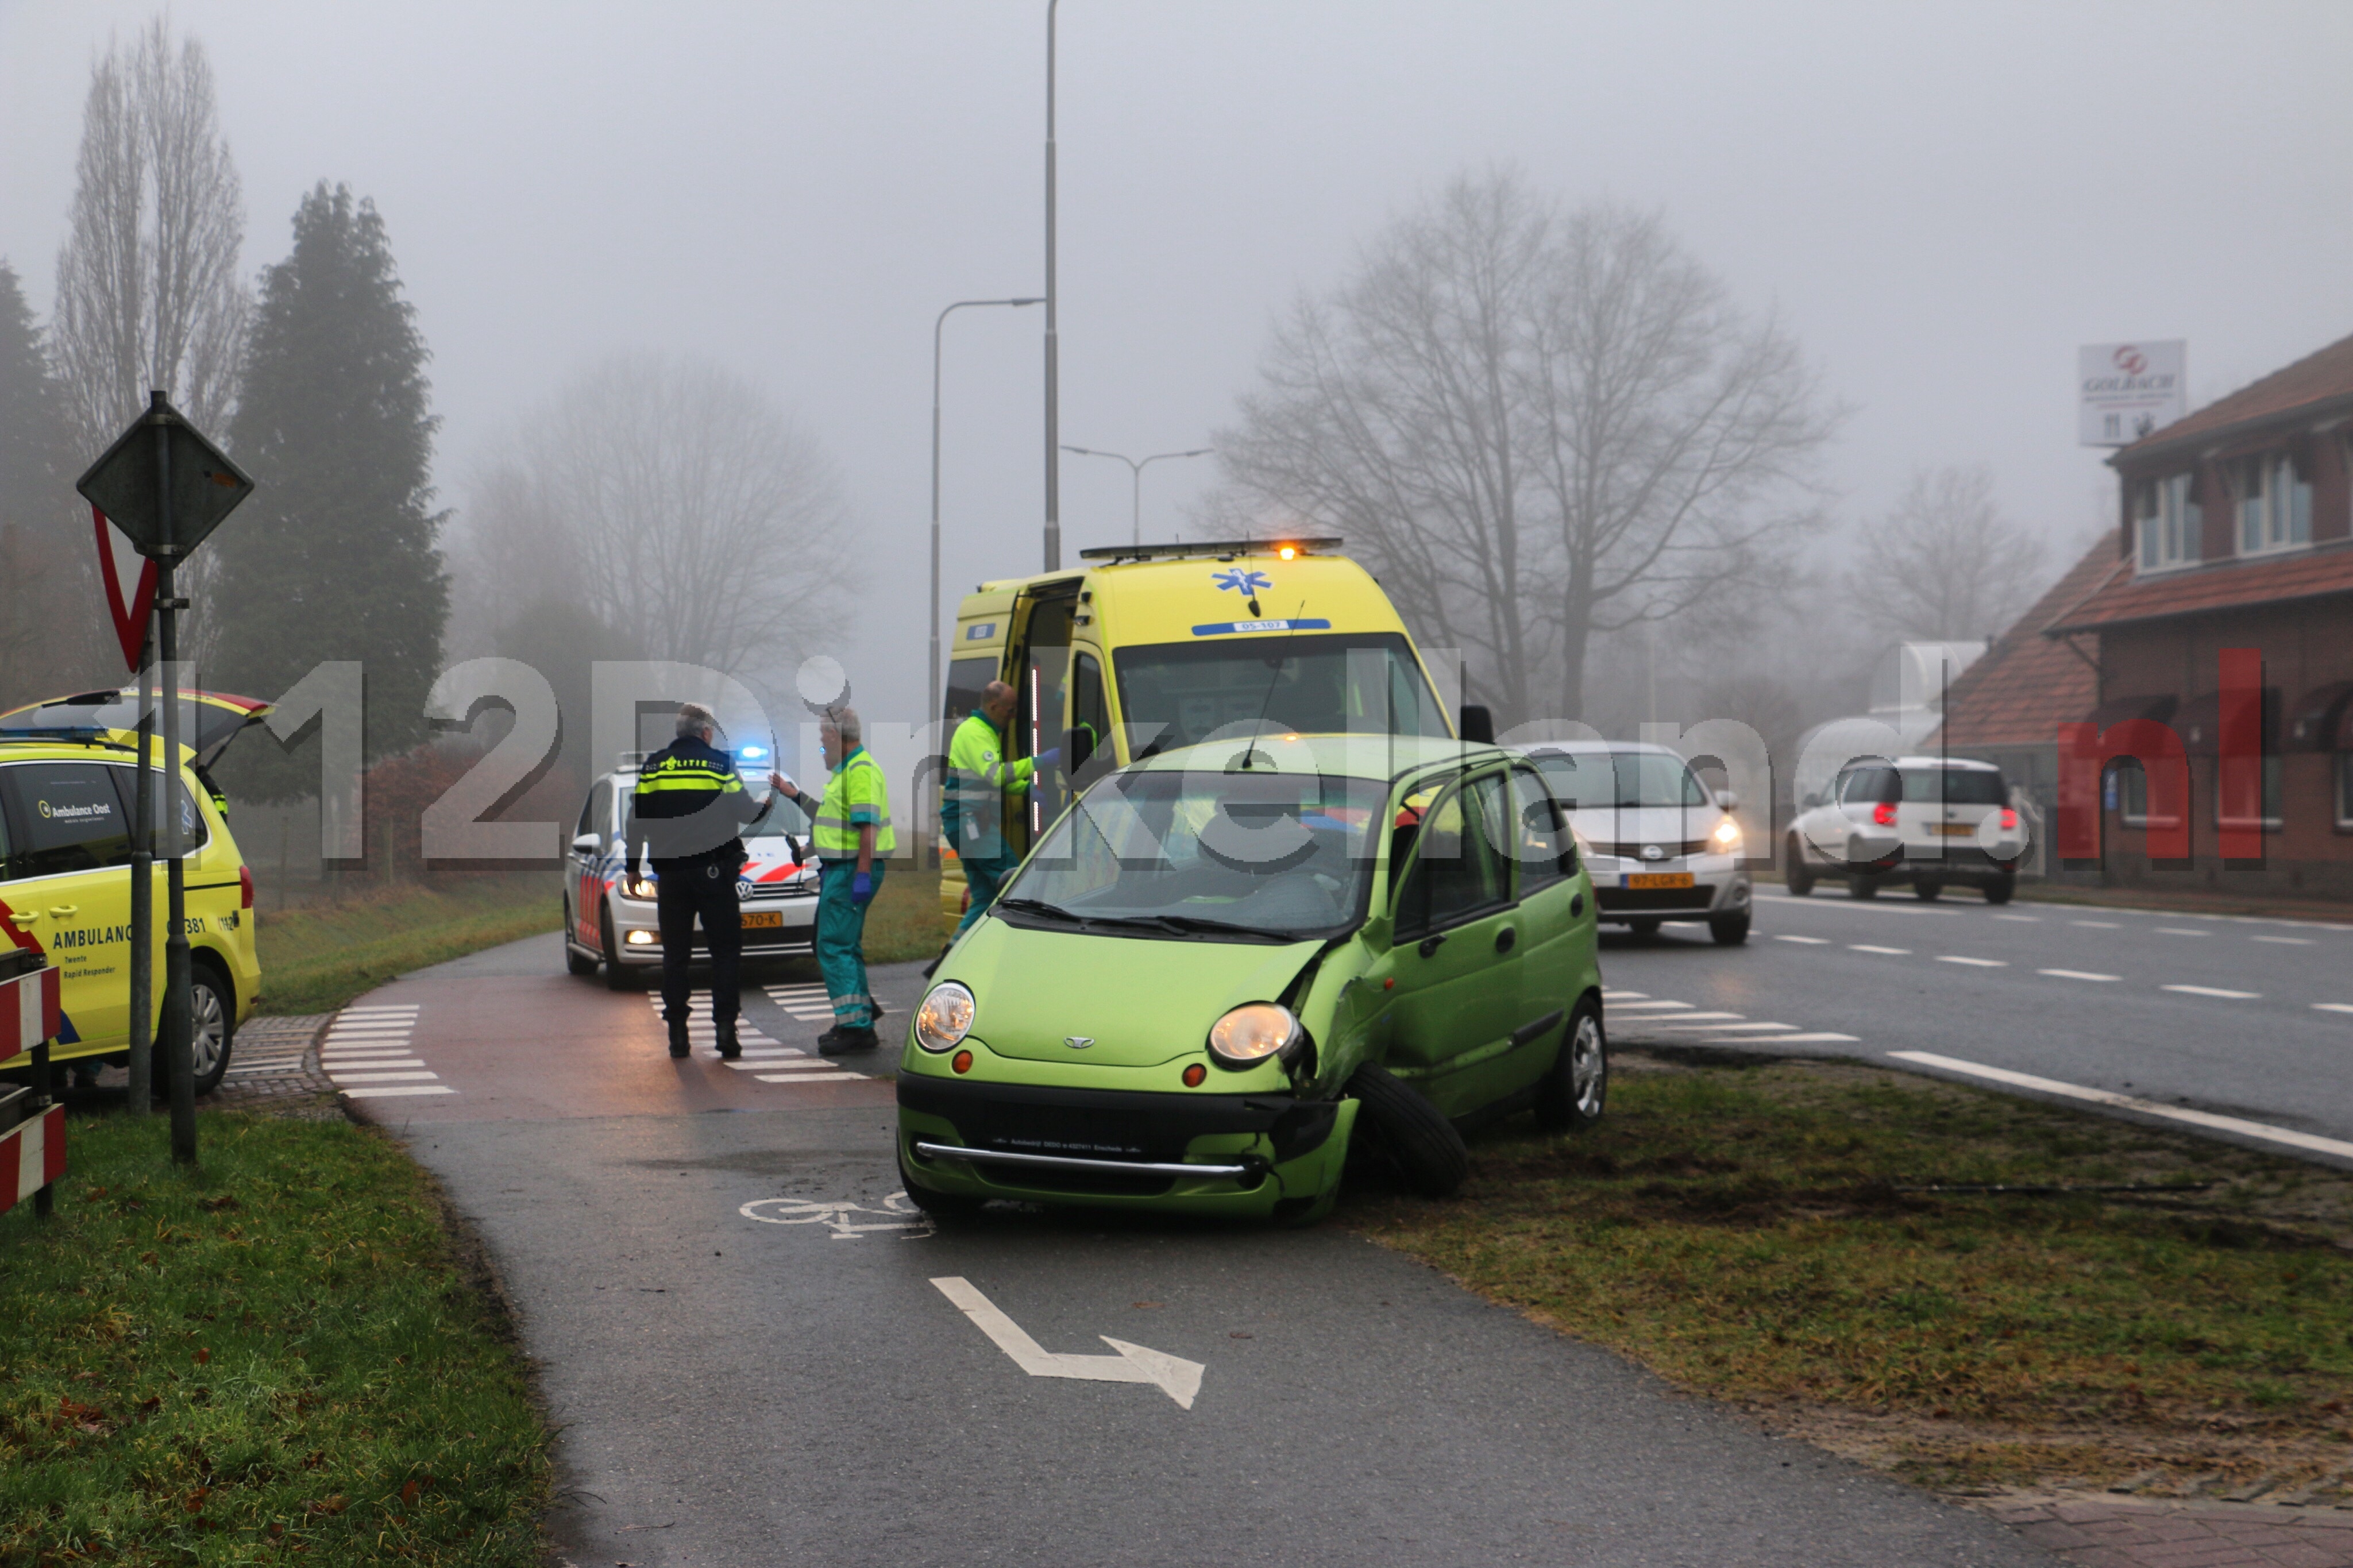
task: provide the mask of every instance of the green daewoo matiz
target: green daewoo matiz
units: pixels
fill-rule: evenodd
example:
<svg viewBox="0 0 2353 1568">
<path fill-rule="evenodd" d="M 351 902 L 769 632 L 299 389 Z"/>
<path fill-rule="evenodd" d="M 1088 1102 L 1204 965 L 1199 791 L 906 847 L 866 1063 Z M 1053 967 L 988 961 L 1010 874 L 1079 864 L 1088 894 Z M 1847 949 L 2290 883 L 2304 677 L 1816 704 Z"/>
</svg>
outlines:
<svg viewBox="0 0 2353 1568">
<path fill-rule="evenodd" d="M 1593 895 L 1564 811 L 1538 771 L 1500 749 L 1444 739 L 1365 734 L 1208 742 L 1142 760 L 1097 782 L 1040 840 L 989 912 L 955 943 L 911 1022 L 898 1079 L 899 1157 L 908 1197 L 935 1217 L 967 1213 L 992 1197 L 1308 1220 L 1331 1208 L 1352 1142 L 1392 1161 L 1420 1192 L 1451 1192 L 1468 1168 L 1459 1125 L 1525 1109 L 1560 1130 L 1588 1126 L 1603 1113 L 1607 1074 Z"/>
</svg>

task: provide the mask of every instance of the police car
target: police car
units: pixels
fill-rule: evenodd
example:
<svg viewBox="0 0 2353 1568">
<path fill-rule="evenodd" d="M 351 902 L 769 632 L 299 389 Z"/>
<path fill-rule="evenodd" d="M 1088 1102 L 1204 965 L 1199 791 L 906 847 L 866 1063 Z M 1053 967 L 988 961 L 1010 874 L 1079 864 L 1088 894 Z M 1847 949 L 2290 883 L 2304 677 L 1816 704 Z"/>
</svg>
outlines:
<svg viewBox="0 0 2353 1568">
<path fill-rule="evenodd" d="M 567 969 L 575 975 L 593 975 L 602 964 L 608 986 L 626 989 L 659 969 L 663 955 L 656 900 L 656 880 L 644 864 L 626 866 L 630 810 L 643 753 L 625 753 L 620 767 L 596 779 L 588 791 L 568 852 L 563 903 Z M 742 834 L 748 858 L 737 882 L 743 914 L 743 954 L 745 960 L 806 954 L 812 952 L 819 877 L 807 816 L 790 801 L 779 799 Z M 735 753 L 749 787 L 764 796 L 769 759 L 764 748 L 745 747 Z M 705 944 L 699 926 L 693 938 L 698 951 Z"/>
</svg>

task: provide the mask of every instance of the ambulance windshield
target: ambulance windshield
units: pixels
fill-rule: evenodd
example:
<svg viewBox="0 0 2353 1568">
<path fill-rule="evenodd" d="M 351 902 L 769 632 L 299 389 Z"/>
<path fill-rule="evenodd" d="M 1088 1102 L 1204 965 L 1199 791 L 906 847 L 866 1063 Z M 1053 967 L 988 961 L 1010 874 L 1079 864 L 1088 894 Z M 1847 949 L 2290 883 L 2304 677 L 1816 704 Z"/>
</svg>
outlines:
<svg viewBox="0 0 2353 1568">
<path fill-rule="evenodd" d="M 1121 647 L 1113 653 L 1113 672 L 1134 754 L 1139 756 L 1210 739 L 1271 731 L 1317 734 L 1356 732 L 1442 737 L 1449 732 L 1443 712 L 1402 635 L 1326 633 L 1214 637 L 1192 642 Z"/>
</svg>

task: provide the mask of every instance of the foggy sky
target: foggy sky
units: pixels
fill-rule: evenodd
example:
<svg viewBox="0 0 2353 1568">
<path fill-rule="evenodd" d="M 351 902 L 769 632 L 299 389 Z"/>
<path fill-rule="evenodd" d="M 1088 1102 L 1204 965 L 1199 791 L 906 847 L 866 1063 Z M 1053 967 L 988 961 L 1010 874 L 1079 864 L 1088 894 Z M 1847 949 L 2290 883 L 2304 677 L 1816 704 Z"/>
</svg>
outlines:
<svg viewBox="0 0 2353 1568">
<path fill-rule="evenodd" d="M 1854 414 L 1827 463 L 1848 520 L 1884 509 L 1915 464 L 1990 461 L 2004 505 L 2072 555 L 2094 526 L 2102 454 L 2074 447 L 2073 354 L 2079 342 L 2187 337 L 2194 402 L 2205 402 L 2353 330 L 2353 8 L 2339 4 L 1598 5 L 1068 0 L 1060 26 L 1062 439 L 1139 454 L 1203 445 L 1250 383 L 1271 312 L 1340 279 L 1363 238 L 1461 168 L 1511 162 L 1547 191 L 1645 204 L 1753 310 L 1775 310 Z M 248 205 L 247 273 L 283 257 L 298 197 L 322 176 L 376 200 L 429 345 L 446 502 L 520 414 L 576 368 L 617 347 L 681 350 L 713 358 L 766 384 L 839 458 L 872 552 L 843 658 L 869 714 L 913 717 L 923 703 L 932 318 L 955 298 L 1039 292 L 1042 282 L 1043 4 L 557 5 L 414 0 L 382 7 L 174 0 L 174 28 L 206 42 Z M 1039 567 L 1042 310 L 962 312 L 948 325 L 945 462 L 946 610 L 976 580 Z M 153 4 L 0 0 L 0 247 L 47 315 L 90 62 L 112 29 L 128 40 Z M 1127 538 L 1130 479 L 1120 464 L 1064 458 L 1065 552 Z M 1145 537 L 1171 537 L 1216 468 L 1201 458 L 1146 475 Z"/>
</svg>

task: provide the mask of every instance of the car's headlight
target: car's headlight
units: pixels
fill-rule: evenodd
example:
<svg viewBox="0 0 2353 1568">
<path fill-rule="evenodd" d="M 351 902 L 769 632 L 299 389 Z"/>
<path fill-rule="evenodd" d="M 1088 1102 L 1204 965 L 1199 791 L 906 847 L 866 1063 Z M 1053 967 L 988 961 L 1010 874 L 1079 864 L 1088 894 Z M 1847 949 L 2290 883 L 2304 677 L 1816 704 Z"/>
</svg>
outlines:
<svg viewBox="0 0 2353 1568">
<path fill-rule="evenodd" d="M 625 875 L 621 879 L 621 888 L 625 896 L 638 900 L 650 900 L 657 899 L 657 884 L 653 878 Z"/>
<path fill-rule="evenodd" d="M 1248 1066 L 1278 1055 L 1291 1047 L 1299 1038 L 1300 1026 L 1296 1017 L 1287 1007 L 1269 1003 L 1251 1003 L 1232 1009 L 1217 1021 L 1208 1035 L 1210 1052 L 1226 1063 Z"/>
<path fill-rule="evenodd" d="M 965 986 L 953 981 L 937 984 L 923 1000 L 914 1016 L 913 1028 L 918 1044 L 928 1052 L 942 1053 L 950 1050 L 965 1039 L 973 1024 L 976 1009 L 975 997 Z"/>
<path fill-rule="evenodd" d="M 1717 852 L 1724 853 L 1737 851 L 1742 842 L 1742 833 L 1736 822 L 1727 816 L 1718 824 L 1711 837 Z"/>
</svg>

